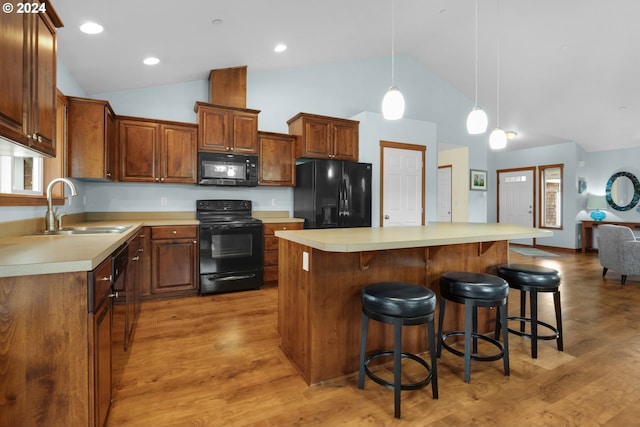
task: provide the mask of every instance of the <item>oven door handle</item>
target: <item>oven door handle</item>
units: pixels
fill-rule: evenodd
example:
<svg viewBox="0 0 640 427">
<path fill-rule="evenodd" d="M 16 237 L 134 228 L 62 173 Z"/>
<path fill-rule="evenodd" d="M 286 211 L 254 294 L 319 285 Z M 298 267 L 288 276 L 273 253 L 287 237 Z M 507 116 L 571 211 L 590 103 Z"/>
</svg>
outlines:
<svg viewBox="0 0 640 427">
<path fill-rule="evenodd" d="M 255 274 L 249 274 L 247 275 L 238 275 L 230 276 L 219 278 L 206 278 L 210 281 L 223 281 L 238 280 L 247 279 L 255 277 Z"/>
</svg>

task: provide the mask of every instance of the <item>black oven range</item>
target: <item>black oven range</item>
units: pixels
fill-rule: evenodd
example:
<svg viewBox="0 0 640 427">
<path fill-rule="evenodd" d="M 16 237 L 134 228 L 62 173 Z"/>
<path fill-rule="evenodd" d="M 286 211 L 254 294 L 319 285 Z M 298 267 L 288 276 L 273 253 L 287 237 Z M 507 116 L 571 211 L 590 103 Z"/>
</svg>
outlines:
<svg viewBox="0 0 640 427">
<path fill-rule="evenodd" d="M 251 216 L 252 202 L 248 200 L 197 200 L 196 217 L 200 222 L 200 245 L 199 249 L 200 269 L 200 294 L 205 295 L 218 293 L 258 289 L 262 286 L 263 270 L 263 225 L 261 221 Z"/>
</svg>

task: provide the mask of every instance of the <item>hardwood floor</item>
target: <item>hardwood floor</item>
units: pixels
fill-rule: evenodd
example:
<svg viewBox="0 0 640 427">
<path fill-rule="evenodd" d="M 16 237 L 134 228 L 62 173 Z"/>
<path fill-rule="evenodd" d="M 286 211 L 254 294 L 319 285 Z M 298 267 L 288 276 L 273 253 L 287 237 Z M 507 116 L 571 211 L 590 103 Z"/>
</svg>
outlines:
<svg viewBox="0 0 640 427">
<path fill-rule="evenodd" d="M 402 420 L 393 419 L 393 392 L 366 378 L 364 391 L 357 389 L 357 374 L 334 379 L 314 387 L 308 387 L 279 348 L 277 328 L 277 288 L 203 297 L 193 297 L 144 303 L 132 346 L 128 354 L 116 351 L 114 355 L 114 380 L 116 384 L 108 426 L 338 426 L 631 426 L 640 424 L 640 277 L 630 277 L 624 286 L 620 286 L 620 276 L 610 271 L 604 280 L 596 254 L 559 253 L 555 258 L 527 257 L 511 252 L 511 262 L 535 263 L 560 270 L 563 277 L 561 288 L 564 331 L 564 352 L 557 352 L 554 341 L 539 341 L 537 361 L 530 358 L 530 341 L 510 334 L 511 376 L 504 377 L 501 362 L 472 362 L 470 384 L 464 383 L 462 359 L 444 351 L 438 364 L 439 400 L 432 400 L 430 387 L 402 393 Z M 552 297 L 544 294 L 540 299 L 541 319 L 554 324 Z M 517 290 L 510 295 L 509 312 L 515 313 L 519 302 Z M 413 364 L 405 369 L 411 376 Z"/>
</svg>

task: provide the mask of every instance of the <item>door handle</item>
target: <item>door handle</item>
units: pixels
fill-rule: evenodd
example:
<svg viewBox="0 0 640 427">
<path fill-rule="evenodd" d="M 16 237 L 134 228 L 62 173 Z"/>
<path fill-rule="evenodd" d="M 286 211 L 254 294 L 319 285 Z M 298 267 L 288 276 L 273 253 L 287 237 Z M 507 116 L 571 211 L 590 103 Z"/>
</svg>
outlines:
<svg viewBox="0 0 640 427">
<path fill-rule="evenodd" d="M 384 219 L 388 219 L 386 220 L 390 219 L 389 215 L 384 215 Z"/>
</svg>

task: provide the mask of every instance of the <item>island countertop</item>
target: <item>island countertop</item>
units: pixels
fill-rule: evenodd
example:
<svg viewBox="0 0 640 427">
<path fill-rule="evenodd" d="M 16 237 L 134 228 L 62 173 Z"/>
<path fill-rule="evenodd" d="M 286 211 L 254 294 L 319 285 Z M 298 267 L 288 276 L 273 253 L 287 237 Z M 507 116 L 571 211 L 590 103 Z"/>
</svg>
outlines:
<svg viewBox="0 0 640 427">
<path fill-rule="evenodd" d="M 516 239 L 549 237 L 553 235 L 552 231 L 511 224 L 495 223 L 470 223 L 432 222 L 425 226 L 391 227 L 374 227 L 331 229 L 315 229 L 276 231 L 276 236 L 287 240 L 327 252 L 355 252 L 422 247 Z"/>
</svg>

